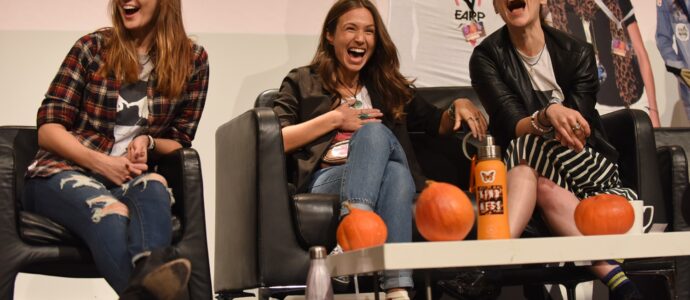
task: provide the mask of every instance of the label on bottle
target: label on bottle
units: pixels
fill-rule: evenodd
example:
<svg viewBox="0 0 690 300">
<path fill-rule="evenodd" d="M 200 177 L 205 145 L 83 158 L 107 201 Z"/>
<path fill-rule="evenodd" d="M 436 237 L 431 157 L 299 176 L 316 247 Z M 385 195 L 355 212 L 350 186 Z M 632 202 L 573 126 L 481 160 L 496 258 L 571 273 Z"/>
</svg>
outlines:
<svg viewBox="0 0 690 300">
<path fill-rule="evenodd" d="M 504 201 L 503 197 L 504 193 L 502 185 L 487 185 L 483 186 L 477 186 L 478 209 L 479 215 L 500 215 L 504 214 Z"/>
</svg>

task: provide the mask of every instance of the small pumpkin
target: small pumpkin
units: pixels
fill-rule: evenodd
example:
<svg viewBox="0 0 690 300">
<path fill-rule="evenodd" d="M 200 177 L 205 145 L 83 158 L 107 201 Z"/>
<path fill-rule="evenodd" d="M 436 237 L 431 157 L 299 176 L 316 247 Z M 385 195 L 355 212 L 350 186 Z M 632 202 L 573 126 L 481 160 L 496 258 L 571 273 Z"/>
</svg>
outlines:
<svg viewBox="0 0 690 300">
<path fill-rule="evenodd" d="M 579 231 L 584 235 L 624 234 L 631 228 L 634 222 L 634 210 L 632 206 L 625 197 L 611 194 L 601 194 L 595 196 L 589 197 L 580 201 L 575 210 L 574 216 L 576 225 Z"/>
<path fill-rule="evenodd" d="M 427 185 L 417 199 L 415 210 L 415 219 L 416 225 L 421 235 L 426 239 L 430 241 L 446 241 L 461 240 L 465 238 L 473 226 L 475 221 L 475 216 L 472 204 L 466 194 L 459 188 L 451 184 L 441 182 L 427 181 Z"/>
<path fill-rule="evenodd" d="M 377 246 L 384 244 L 387 237 L 387 228 L 383 220 L 375 212 L 359 209 L 350 205 L 349 203 L 343 204 L 348 208 L 349 214 L 343 218 L 337 229 L 336 235 L 338 243 L 344 251 L 356 250 L 358 249 Z"/>
</svg>

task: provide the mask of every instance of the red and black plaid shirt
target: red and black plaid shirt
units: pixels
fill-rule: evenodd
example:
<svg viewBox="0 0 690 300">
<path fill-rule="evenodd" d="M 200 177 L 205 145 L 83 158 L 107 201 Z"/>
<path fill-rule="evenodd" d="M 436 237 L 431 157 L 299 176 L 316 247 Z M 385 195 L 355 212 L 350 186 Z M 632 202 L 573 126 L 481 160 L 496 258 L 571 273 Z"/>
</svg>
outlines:
<svg viewBox="0 0 690 300">
<path fill-rule="evenodd" d="M 70 50 L 50 86 L 38 111 L 37 120 L 37 127 L 47 123 L 60 123 L 86 147 L 104 153 L 109 153 L 114 143 L 114 130 L 117 112 L 116 107 L 121 82 L 110 75 L 106 79 L 96 73 L 103 64 L 105 36 L 108 32 L 98 31 L 81 37 Z M 162 96 L 155 90 L 156 84 L 155 66 L 150 76 L 147 89 L 149 107 L 148 126 L 144 132 L 154 137 L 176 140 L 184 147 L 191 146 L 204 106 L 208 87 L 209 69 L 207 53 L 201 46 L 194 44 L 194 71 L 179 99 L 172 100 Z M 41 148 L 27 172 L 28 177 L 45 177 L 67 170 L 84 170 L 76 164 Z"/>
</svg>

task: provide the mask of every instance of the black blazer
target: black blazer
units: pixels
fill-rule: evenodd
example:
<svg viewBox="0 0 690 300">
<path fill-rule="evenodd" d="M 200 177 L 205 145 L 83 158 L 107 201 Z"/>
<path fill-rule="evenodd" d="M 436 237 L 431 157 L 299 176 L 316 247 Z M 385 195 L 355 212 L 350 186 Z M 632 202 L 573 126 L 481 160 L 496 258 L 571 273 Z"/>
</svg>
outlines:
<svg viewBox="0 0 690 300">
<path fill-rule="evenodd" d="M 274 102 L 274 110 L 279 120 L 281 127 L 297 124 L 312 119 L 330 111 L 339 99 L 333 94 L 324 89 L 320 78 L 309 65 L 291 70 L 281 84 L 278 97 Z M 373 85 L 364 83 L 368 90 L 372 101 L 373 107 L 381 110 L 385 114 L 381 122 L 390 129 L 399 141 L 405 153 L 418 191 L 423 190 L 425 180 L 415 156 L 408 133 L 408 128 L 425 132 L 431 135 L 438 135 L 441 116 L 443 112 L 417 95 L 406 105 L 404 120 L 398 121 L 394 120 L 381 101 L 378 91 L 374 90 Z M 287 161 L 288 175 L 290 182 L 296 185 L 298 192 L 305 192 L 307 184 L 311 181 L 311 176 L 318 166 L 326 150 L 337 132 L 331 131 L 290 154 Z"/>
<path fill-rule="evenodd" d="M 470 73 L 472 84 L 490 118 L 489 131 L 495 136 L 498 143 L 505 149 L 511 140 L 515 139 L 515 129 L 519 120 L 542 108 L 548 103 L 540 101 L 533 89 L 529 76 L 510 39 L 507 27 L 505 26 L 489 36 L 476 47 L 470 60 Z M 547 48 L 550 54 L 557 82 L 565 96 L 563 104 L 568 107 L 579 111 L 589 124 L 593 134 L 587 140 L 587 145 L 608 158 L 614 163 L 617 159 L 617 152 L 606 140 L 606 136 L 598 113 L 595 108 L 597 94 L 599 87 L 595 58 L 592 46 L 571 36 L 566 33 L 547 26 L 543 26 Z"/>
</svg>

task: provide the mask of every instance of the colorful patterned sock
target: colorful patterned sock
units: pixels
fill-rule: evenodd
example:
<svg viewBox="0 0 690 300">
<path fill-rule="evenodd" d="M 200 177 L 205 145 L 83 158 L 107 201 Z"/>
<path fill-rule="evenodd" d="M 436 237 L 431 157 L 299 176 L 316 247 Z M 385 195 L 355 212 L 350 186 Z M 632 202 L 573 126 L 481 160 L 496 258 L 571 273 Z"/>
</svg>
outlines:
<svg viewBox="0 0 690 300">
<path fill-rule="evenodd" d="M 610 289 L 610 299 L 615 300 L 622 300 L 643 299 L 642 295 L 637 289 L 634 283 L 628 278 L 620 267 L 621 266 L 617 266 L 607 274 L 602 280 Z"/>
<path fill-rule="evenodd" d="M 612 291 L 622 285 L 629 283 L 630 281 L 625 274 L 620 266 L 617 266 L 607 274 L 602 280 Z"/>
</svg>

